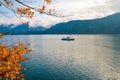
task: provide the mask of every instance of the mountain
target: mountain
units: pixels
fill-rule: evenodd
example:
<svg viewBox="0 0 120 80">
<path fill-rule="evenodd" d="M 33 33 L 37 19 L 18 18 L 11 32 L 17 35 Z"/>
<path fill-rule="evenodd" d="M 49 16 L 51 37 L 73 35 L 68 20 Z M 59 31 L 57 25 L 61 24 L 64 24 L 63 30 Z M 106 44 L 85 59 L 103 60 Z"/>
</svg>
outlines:
<svg viewBox="0 0 120 80">
<path fill-rule="evenodd" d="M 0 32 L 2 32 L 8 34 L 6 33 L 11 32 L 13 34 L 120 34 L 120 13 L 115 13 L 117 14 L 109 15 L 109 16 L 97 19 L 89 20 L 76 20 L 64 23 L 60 23 L 53 26 L 48 29 L 45 28 L 40 26 L 33 27 L 29 27 L 29 25 L 27 24 L 22 24 L 15 26 L 14 24 L 6 25 L 1 24 L 0 27 Z"/>
<path fill-rule="evenodd" d="M 53 26 L 45 31 L 46 34 L 117 34 L 119 33 L 120 35 L 120 13 L 115 13 L 117 14 L 110 15 L 106 17 L 98 19 L 88 20 L 76 20 L 65 23 L 60 23 Z"/>
<path fill-rule="evenodd" d="M 44 30 L 45 32 L 46 28 L 39 26 L 33 27 L 29 27 L 29 25 L 27 24 L 21 24 L 16 26 L 12 24 L 8 25 L 2 25 L 4 24 L 0 25 L 0 32 L 5 33 L 6 34 L 10 32 L 10 33 L 15 34 L 38 34 L 43 33 Z"/>
</svg>

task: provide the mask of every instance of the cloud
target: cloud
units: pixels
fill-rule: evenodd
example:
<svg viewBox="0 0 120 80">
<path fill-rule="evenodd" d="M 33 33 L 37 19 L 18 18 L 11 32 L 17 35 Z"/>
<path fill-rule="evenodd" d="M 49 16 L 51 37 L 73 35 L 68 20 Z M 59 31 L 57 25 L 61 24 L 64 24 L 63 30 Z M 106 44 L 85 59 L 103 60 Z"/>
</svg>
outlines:
<svg viewBox="0 0 120 80">
<path fill-rule="evenodd" d="M 74 0 L 68 1 L 69 0 L 61 1 L 63 0 L 59 1 L 58 1 L 53 4 L 55 7 L 56 12 L 61 15 L 70 15 L 64 18 L 55 17 L 44 15 L 43 15 L 39 17 L 37 17 L 32 20 L 30 21 L 32 22 L 30 22 L 32 26 L 38 25 L 42 25 L 46 27 L 50 27 L 52 25 L 62 22 L 66 22 L 72 20 L 76 20 L 80 19 L 78 20 L 93 19 L 98 18 L 113 14 L 114 13 L 116 12 L 108 5 L 112 4 L 107 2 L 109 1 L 105 0 L 80 0 L 82 1 L 78 0 Z"/>
<path fill-rule="evenodd" d="M 55 12 L 59 15 L 64 15 L 67 17 L 55 17 L 47 15 L 40 15 L 37 13 L 33 19 L 31 19 L 23 18 L 24 23 L 25 22 L 30 21 L 30 26 L 34 27 L 35 26 L 40 26 L 49 27 L 58 23 L 62 22 L 66 22 L 72 20 L 78 20 L 93 19 L 102 17 L 113 14 L 113 13 L 120 12 L 120 0 L 114 0 L 116 1 L 112 0 L 56 0 L 56 2 L 55 0 L 51 6 L 55 8 Z M 10 19 L 2 18 L 2 20 L 0 20 L 1 25 L 3 23 L 8 24 L 12 23 L 19 24 L 19 22 L 17 22 L 16 18 L 11 19 L 10 17 Z M 35 3 L 40 0 L 36 0 L 37 1 L 33 3 L 30 3 L 30 5 L 40 5 L 37 3 Z M 21 0 L 22 1 L 26 2 L 24 3 L 29 3 L 30 0 Z M 31 0 L 31 1 L 35 1 L 33 0 Z"/>
<path fill-rule="evenodd" d="M 4 18 L 1 17 L 0 22 L 0 24 L 7 24 L 5 25 L 13 24 L 17 25 L 21 23 L 19 21 L 16 17 L 12 18 L 6 18 L 8 17 Z"/>
<path fill-rule="evenodd" d="M 117 12 L 120 12 L 120 0 L 109 0 L 108 2 L 108 6 L 113 10 Z"/>
<path fill-rule="evenodd" d="M 40 16 L 34 17 L 34 18 L 30 20 L 30 26 L 32 27 L 42 25 L 44 27 L 49 27 L 56 24 L 60 22 L 64 22 L 66 18 L 62 18 L 51 16 L 45 15 Z"/>
</svg>

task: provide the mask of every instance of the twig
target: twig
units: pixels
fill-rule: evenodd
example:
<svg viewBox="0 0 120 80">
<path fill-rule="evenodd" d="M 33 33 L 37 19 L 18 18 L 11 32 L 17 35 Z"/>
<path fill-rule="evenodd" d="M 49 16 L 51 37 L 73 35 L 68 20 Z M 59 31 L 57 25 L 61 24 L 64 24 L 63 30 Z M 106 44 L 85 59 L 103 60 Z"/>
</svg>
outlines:
<svg viewBox="0 0 120 80">
<path fill-rule="evenodd" d="M 40 13 L 40 9 L 37 9 L 26 4 L 25 4 L 22 2 L 18 0 L 14 0 L 17 2 L 23 5 L 24 6 L 28 7 Z M 56 17 L 64 17 L 66 16 L 61 16 L 54 13 L 52 14 L 48 13 L 44 11 L 45 12 L 41 12 L 44 14 Z"/>
<path fill-rule="evenodd" d="M 15 12 L 15 10 L 10 7 L 10 8 L 4 4 L 4 3 L 0 1 L 1 4 L 8 9 L 14 13 L 14 14 L 18 19 L 21 23 L 22 23 L 22 22 L 17 15 L 19 13 Z"/>
</svg>

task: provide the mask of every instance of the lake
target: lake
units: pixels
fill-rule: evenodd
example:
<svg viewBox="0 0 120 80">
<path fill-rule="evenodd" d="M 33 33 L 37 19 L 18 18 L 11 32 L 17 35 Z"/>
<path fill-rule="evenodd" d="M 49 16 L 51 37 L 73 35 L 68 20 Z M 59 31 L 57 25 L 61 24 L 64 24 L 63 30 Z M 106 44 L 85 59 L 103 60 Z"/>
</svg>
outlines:
<svg viewBox="0 0 120 80">
<path fill-rule="evenodd" d="M 31 43 L 29 47 L 29 48 L 33 50 L 33 52 L 34 53 L 25 55 L 26 56 L 27 56 L 31 59 L 22 63 L 23 66 L 27 68 L 27 70 L 22 72 L 26 75 L 25 76 L 26 80 L 120 80 L 120 35 L 118 34 L 114 35 L 110 34 L 112 35 L 6 35 L 6 36 L 2 38 L 3 43 L 7 43 L 9 45 L 7 46 L 13 45 L 19 42 L 24 43 Z M 66 37 L 69 36 L 76 39 L 74 40 L 76 41 L 62 41 L 61 38 Z"/>
</svg>

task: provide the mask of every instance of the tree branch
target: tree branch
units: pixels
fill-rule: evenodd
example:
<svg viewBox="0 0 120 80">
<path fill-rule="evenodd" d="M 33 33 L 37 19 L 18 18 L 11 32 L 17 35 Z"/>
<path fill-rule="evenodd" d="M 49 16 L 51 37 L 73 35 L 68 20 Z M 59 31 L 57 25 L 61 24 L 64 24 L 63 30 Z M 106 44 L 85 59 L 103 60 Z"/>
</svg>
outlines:
<svg viewBox="0 0 120 80">
<path fill-rule="evenodd" d="M 13 14 L 17 17 L 15 18 L 19 18 L 18 19 L 22 24 L 22 22 L 17 14 L 18 14 L 15 10 L 10 7 L 6 6 L 3 2 L 0 1 L 1 4 L 8 9 L 13 12 Z"/>
<path fill-rule="evenodd" d="M 28 7 L 40 13 L 40 9 L 37 9 L 26 4 L 25 4 L 22 2 L 18 0 L 14 0 L 24 6 Z M 45 12 L 41 12 L 44 14 L 56 17 L 66 17 L 64 16 L 58 15 L 55 13 L 51 14 L 47 12 L 43 11 Z"/>
</svg>

